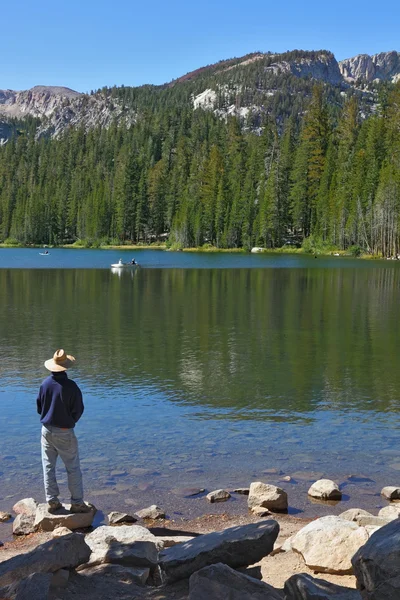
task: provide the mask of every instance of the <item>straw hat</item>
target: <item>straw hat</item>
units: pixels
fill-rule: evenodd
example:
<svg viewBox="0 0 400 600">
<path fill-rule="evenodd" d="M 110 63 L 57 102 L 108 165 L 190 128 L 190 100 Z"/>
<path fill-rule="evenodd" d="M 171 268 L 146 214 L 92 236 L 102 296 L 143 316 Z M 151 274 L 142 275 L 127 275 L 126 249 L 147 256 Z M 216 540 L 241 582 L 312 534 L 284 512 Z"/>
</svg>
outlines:
<svg viewBox="0 0 400 600">
<path fill-rule="evenodd" d="M 58 349 L 54 354 L 52 359 L 46 360 L 44 365 L 49 371 L 54 372 L 60 372 L 65 371 L 72 366 L 75 361 L 74 357 L 70 355 L 67 355 L 63 349 Z"/>
</svg>

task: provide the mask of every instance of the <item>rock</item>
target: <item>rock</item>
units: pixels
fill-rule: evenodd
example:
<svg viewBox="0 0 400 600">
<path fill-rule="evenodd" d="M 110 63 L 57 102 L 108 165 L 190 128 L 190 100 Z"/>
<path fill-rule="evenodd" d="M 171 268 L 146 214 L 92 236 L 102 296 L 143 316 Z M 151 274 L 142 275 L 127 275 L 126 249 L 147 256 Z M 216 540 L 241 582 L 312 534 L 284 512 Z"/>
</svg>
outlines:
<svg viewBox="0 0 400 600">
<path fill-rule="evenodd" d="M 339 517 L 346 520 L 356 522 L 359 516 L 363 516 L 368 517 L 373 515 L 367 511 L 357 508 L 353 508 L 355 509 L 350 509 L 340 514 Z"/>
<path fill-rule="evenodd" d="M 17 514 L 34 514 L 38 505 L 38 503 L 32 498 L 25 498 L 19 501 L 14 505 L 12 510 Z"/>
<path fill-rule="evenodd" d="M 236 571 L 225 564 L 218 563 L 205 567 L 191 575 L 189 582 L 189 600 L 220 599 L 239 600 L 283 600 L 283 595 L 271 586 L 267 584 L 242 573 Z"/>
<path fill-rule="evenodd" d="M 176 545 L 182 543 L 188 542 L 195 538 L 191 537 L 193 536 L 157 536 L 157 541 L 162 545 L 163 549 L 171 547 Z"/>
<path fill-rule="evenodd" d="M 54 588 L 63 588 L 67 586 L 70 572 L 66 569 L 61 569 L 55 572 L 54 571 L 51 581 L 51 587 Z"/>
<path fill-rule="evenodd" d="M 254 515 L 261 517 L 263 517 L 271 515 L 271 512 L 267 509 L 260 506 L 256 506 L 252 508 L 251 511 Z"/>
<path fill-rule="evenodd" d="M 330 583 L 324 580 L 314 578 L 307 574 L 297 574 L 292 576 L 286 581 L 284 586 L 285 600 L 361 600 L 361 596 L 357 590 L 347 588 Z"/>
<path fill-rule="evenodd" d="M 165 513 L 162 509 L 155 505 L 151 505 L 151 506 L 136 512 L 137 516 L 141 518 L 142 519 L 161 519 L 165 518 Z"/>
<path fill-rule="evenodd" d="M 387 486 L 382 489 L 381 494 L 384 497 L 389 500 L 396 500 L 400 499 L 400 488 L 392 486 Z"/>
<path fill-rule="evenodd" d="M 291 540 L 291 548 L 302 555 L 308 567 L 318 572 L 323 572 L 341 574 L 348 574 L 352 573 L 351 559 L 354 554 L 368 539 L 368 533 L 364 527 L 360 527 L 355 523 L 333 516 L 326 516 L 310 523 L 294 535 Z"/>
<path fill-rule="evenodd" d="M 175 488 L 171 490 L 173 494 L 174 494 L 181 497 L 186 498 L 194 496 L 201 494 L 205 492 L 205 488 L 197 488 L 186 487 L 182 488 Z"/>
<path fill-rule="evenodd" d="M 279 532 L 279 524 L 273 520 L 269 520 L 243 526 L 233 527 L 220 531 L 199 536 L 189 542 L 177 545 L 166 549 L 160 553 L 159 562 L 163 581 L 167 583 L 188 577 L 193 573 L 206 566 L 221 562 L 235 568 L 254 564 L 270 553 Z"/>
<path fill-rule="evenodd" d="M 249 495 L 249 488 L 237 488 L 233 490 L 233 492 L 238 494 L 245 495 Z"/>
<path fill-rule="evenodd" d="M 47 600 L 49 592 L 50 584 L 52 577 L 51 573 L 33 573 L 24 579 L 14 582 L 8 586 L 0 589 L 0 598 L 6 600 L 6 599 L 21 600 Z"/>
<path fill-rule="evenodd" d="M 37 506 L 34 523 L 35 530 L 44 531 L 52 531 L 56 528 L 61 526 L 66 527 L 72 530 L 77 529 L 91 527 L 96 511 L 96 508 L 91 505 L 92 510 L 87 513 L 71 513 L 66 505 L 62 504 L 63 508 L 59 510 L 54 514 L 49 512 L 47 508 L 48 504 L 40 504 Z"/>
<path fill-rule="evenodd" d="M 163 547 L 156 537 L 147 529 L 137 525 L 123 525 L 119 527 L 102 526 L 87 535 L 85 539 L 91 550 L 90 560 L 85 564 L 83 568 L 104 563 L 118 563 L 130 566 L 146 567 L 154 564 L 154 559 L 157 563 L 157 550 Z M 125 548 L 126 554 L 123 553 Z"/>
<path fill-rule="evenodd" d="M 11 514 L 10 514 L 6 512 L 0 511 L 0 523 L 2 522 L 6 522 L 12 518 Z"/>
<path fill-rule="evenodd" d="M 392 504 L 383 508 L 379 511 L 378 516 L 385 518 L 389 520 L 393 520 L 400 517 L 400 503 L 398 504 Z"/>
<path fill-rule="evenodd" d="M 34 514 L 23 513 L 19 513 L 13 522 L 13 535 L 27 535 L 34 532 L 35 528 L 34 524 L 35 516 Z"/>
<path fill-rule="evenodd" d="M 308 495 L 314 498 L 325 500 L 340 500 L 342 497 L 342 493 L 336 483 L 328 479 L 321 479 L 312 484 L 308 491 Z"/>
<path fill-rule="evenodd" d="M 18 579 L 23 579 L 33 573 L 51 573 L 63 568 L 74 568 L 88 561 L 90 554 L 90 548 L 86 543 L 83 535 L 75 533 L 70 533 L 72 534 L 53 539 L 38 546 L 29 552 L 13 557 L 0 563 L 0 585 L 7 585 Z"/>
<path fill-rule="evenodd" d="M 357 519 L 356 522 L 359 526 L 366 527 L 366 526 L 381 527 L 386 525 L 393 519 L 387 519 L 383 517 L 371 515 L 369 516 L 360 515 Z"/>
<path fill-rule="evenodd" d="M 125 523 L 134 523 L 138 520 L 137 519 L 136 517 L 128 514 L 116 511 L 112 511 L 112 512 L 108 514 L 108 520 L 110 525 Z"/>
<path fill-rule="evenodd" d="M 227 491 L 222 489 L 218 489 L 207 494 L 206 499 L 211 503 L 220 502 L 224 502 L 231 498 L 231 494 Z"/>
<path fill-rule="evenodd" d="M 98 576 L 110 578 L 111 576 L 116 576 L 120 582 L 121 580 L 127 584 L 132 584 L 145 585 L 150 574 L 150 568 L 128 567 L 116 564 L 101 564 L 90 567 L 81 572 L 81 574 L 89 577 Z M 132 596 L 132 600 L 138 597 L 136 596 Z"/>
<path fill-rule="evenodd" d="M 400 519 L 396 519 L 380 529 L 373 534 L 365 545 L 359 549 L 353 557 L 352 562 L 361 595 L 364 600 L 395 600 L 400 598 Z"/>
<path fill-rule="evenodd" d="M 53 538 L 58 537 L 72 533 L 72 531 L 66 527 L 58 527 L 53 530 L 52 535 Z"/>
<path fill-rule="evenodd" d="M 249 508 L 257 507 L 256 506 L 278 511 L 285 511 L 288 507 L 288 501 L 286 492 L 278 487 L 260 482 L 252 482 L 250 486 L 248 501 Z"/>
<path fill-rule="evenodd" d="M 288 476 L 283 476 L 281 480 L 287 482 L 291 482 L 293 481 L 291 476 L 287 475 Z"/>
</svg>

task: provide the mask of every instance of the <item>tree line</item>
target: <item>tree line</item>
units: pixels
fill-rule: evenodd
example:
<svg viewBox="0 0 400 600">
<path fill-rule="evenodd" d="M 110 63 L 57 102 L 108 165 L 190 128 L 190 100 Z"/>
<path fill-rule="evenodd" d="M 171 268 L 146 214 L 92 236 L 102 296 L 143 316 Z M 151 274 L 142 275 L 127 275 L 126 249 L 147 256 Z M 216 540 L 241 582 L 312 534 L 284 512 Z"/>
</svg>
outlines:
<svg viewBox="0 0 400 600">
<path fill-rule="evenodd" d="M 376 113 L 362 119 L 357 97 L 350 96 L 339 111 L 333 112 L 323 85 L 314 85 L 308 104 L 299 118 L 292 112 L 283 122 L 264 114 L 255 131 L 246 120 L 235 115 L 223 118 L 200 108 L 194 111 L 190 102 L 157 103 L 152 107 L 143 107 L 135 125 L 129 128 L 115 124 L 107 129 L 69 128 L 60 139 L 35 139 L 34 135 L 17 134 L 0 149 L 0 241 L 15 240 L 24 244 L 63 244 L 85 239 L 87 243 L 136 242 L 149 243 L 162 237 L 178 247 L 195 247 L 208 244 L 221 248 L 279 247 L 289 242 L 308 243 L 310 247 L 321 245 L 344 249 L 355 246 L 374 254 L 393 255 L 399 253 L 400 181 L 400 83 L 382 95 Z"/>
</svg>

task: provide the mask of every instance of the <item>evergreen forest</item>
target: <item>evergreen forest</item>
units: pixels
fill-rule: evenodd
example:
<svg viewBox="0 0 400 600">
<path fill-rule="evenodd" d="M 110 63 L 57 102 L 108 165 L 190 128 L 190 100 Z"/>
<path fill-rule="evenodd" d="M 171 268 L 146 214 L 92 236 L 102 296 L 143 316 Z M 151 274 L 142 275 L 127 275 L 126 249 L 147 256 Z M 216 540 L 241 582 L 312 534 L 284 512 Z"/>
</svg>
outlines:
<svg viewBox="0 0 400 600">
<path fill-rule="evenodd" d="M 377 255 L 392 256 L 400 252 L 400 83 L 383 88 L 376 111 L 363 115 L 356 93 L 334 103 L 328 96 L 327 86 L 310 82 L 308 97 L 299 92 L 279 115 L 270 112 L 260 116 L 233 114 L 222 118 L 212 111 L 192 107 L 190 85 L 178 95 L 177 86 L 161 91 L 143 88 L 119 88 L 106 91 L 136 105 L 138 117 L 132 127 L 115 123 L 107 128 L 70 127 L 58 138 L 34 136 L 34 126 L 15 127 L 16 133 L 0 150 L 0 241 L 27 244 L 70 244 L 150 243 L 161 240 L 176 248 L 211 246 L 219 248 L 279 248 L 285 245 L 300 245 L 314 252 L 321 248 L 351 249 Z"/>
</svg>

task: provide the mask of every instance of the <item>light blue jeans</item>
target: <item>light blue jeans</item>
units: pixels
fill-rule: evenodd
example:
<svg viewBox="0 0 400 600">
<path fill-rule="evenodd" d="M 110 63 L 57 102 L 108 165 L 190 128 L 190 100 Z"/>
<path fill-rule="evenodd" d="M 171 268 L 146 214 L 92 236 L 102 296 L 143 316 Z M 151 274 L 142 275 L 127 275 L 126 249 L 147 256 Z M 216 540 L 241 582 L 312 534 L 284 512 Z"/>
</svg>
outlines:
<svg viewBox="0 0 400 600">
<path fill-rule="evenodd" d="M 57 501 L 60 493 L 56 478 L 56 465 L 57 457 L 60 456 L 66 468 L 68 479 L 68 485 L 71 495 L 71 503 L 79 503 L 83 502 L 83 485 L 79 459 L 78 442 L 73 429 L 63 429 L 51 426 L 42 426 L 41 440 L 42 460 L 46 501 Z"/>
</svg>

